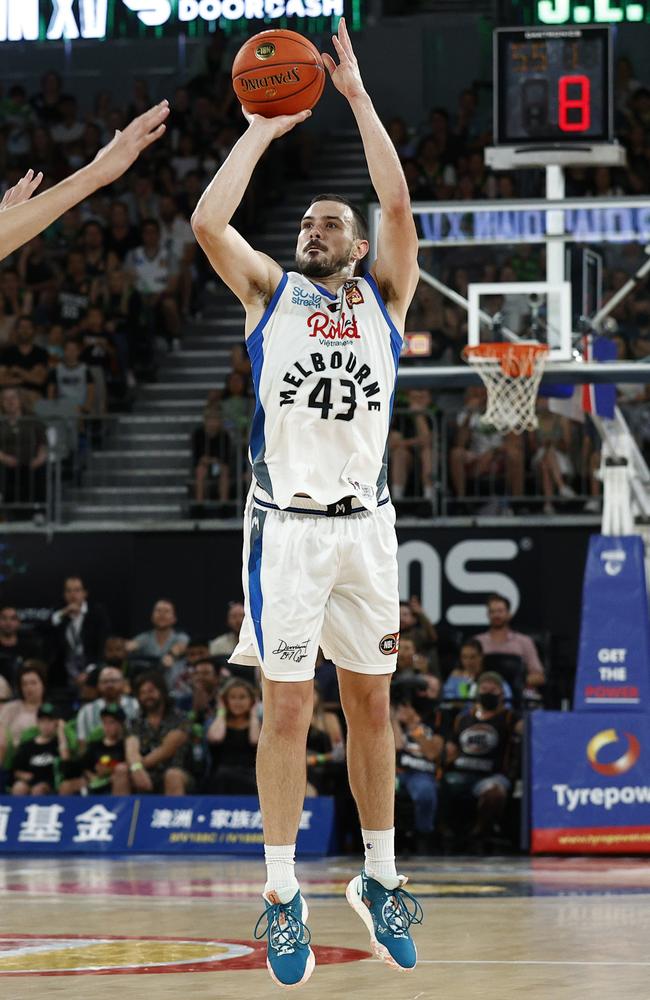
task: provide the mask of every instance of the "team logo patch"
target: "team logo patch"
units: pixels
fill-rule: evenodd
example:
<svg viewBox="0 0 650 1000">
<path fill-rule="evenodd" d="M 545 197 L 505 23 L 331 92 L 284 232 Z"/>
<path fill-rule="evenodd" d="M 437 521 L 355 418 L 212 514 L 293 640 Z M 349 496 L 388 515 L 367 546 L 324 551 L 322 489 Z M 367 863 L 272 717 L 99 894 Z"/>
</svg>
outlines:
<svg viewBox="0 0 650 1000">
<path fill-rule="evenodd" d="M 363 304 L 364 298 L 362 293 L 358 286 L 357 281 L 345 281 L 343 288 L 348 307 L 350 308 L 356 305 Z"/>
<path fill-rule="evenodd" d="M 387 655 L 391 655 L 398 651 L 399 647 L 399 632 L 385 635 L 379 642 L 379 649 L 382 654 Z"/>
</svg>

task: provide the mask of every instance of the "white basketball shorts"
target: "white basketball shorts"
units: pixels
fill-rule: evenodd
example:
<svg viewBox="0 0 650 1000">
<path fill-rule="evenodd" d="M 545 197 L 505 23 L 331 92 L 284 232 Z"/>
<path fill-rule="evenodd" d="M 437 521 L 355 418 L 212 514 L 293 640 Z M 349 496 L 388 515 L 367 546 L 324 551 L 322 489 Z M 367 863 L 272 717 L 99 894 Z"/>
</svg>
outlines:
<svg viewBox="0 0 650 1000">
<path fill-rule="evenodd" d="M 358 673 L 379 675 L 395 672 L 399 634 L 399 608 L 395 512 L 389 498 L 371 514 L 354 498 L 346 516 L 329 516 L 326 508 L 308 499 L 295 497 L 289 509 L 280 511 L 258 486 L 249 498 L 244 519 L 243 584 L 246 612 L 238 643 L 230 662 L 261 666 L 264 676 L 273 681 L 301 681 L 313 679 L 318 648 L 337 666 Z"/>
</svg>

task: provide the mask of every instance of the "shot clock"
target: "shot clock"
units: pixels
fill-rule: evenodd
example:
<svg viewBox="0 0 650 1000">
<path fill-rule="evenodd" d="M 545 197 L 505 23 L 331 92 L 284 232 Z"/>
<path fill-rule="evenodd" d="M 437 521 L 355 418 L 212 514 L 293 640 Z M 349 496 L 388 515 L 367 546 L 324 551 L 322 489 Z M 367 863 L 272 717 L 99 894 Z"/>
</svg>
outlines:
<svg viewBox="0 0 650 1000">
<path fill-rule="evenodd" d="M 495 144 L 500 145 L 543 145 L 563 146 L 584 142 L 610 143 L 613 139 L 612 62 L 610 29 L 606 27 L 567 27 L 560 28 L 506 28 L 497 30 L 494 35 L 495 81 Z"/>
</svg>

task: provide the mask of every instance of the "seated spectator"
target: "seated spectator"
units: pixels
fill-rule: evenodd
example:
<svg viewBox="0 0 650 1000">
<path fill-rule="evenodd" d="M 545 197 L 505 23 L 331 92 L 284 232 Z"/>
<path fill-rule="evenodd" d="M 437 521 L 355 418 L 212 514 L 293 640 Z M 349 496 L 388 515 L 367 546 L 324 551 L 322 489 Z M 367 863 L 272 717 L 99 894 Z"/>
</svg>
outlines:
<svg viewBox="0 0 650 1000">
<path fill-rule="evenodd" d="M 477 680 L 483 670 L 483 648 L 477 638 L 464 640 L 459 651 L 459 666 L 454 669 L 446 679 L 442 692 L 443 701 L 452 702 L 461 707 L 466 703 L 475 699 Z M 512 691 L 509 684 L 503 679 L 504 701 L 507 707 L 512 707 Z"/>
<path fill-rule="evenodd" d="M 492 833 L 503 812 L 519 762 L 517 753 L 523 724 L 504 704 L 503 680 L 498 674 L 487 672 L 478 679 L 477 702 L 472 708 L 457 717 L 446 755 L 451 764 L 443 777 L 441 790 L 444 802 L 444 819 L 446 827 L 458 831 L 469 816 L 471 825 L 469 832 L 470 840 L 480 847 Z"/>
<path fill-rule="evenodd" d="M 477 479 L 489 473 L 496 475 L 505 473 L 507 487 L 511 494 L 518 497 L 523 495 L 524 481 L 524 457 L 522 443 L 518 435 L 510 434 L 503 436 L 484 424 L 482 419 L 487 397 L 486 390 L 481 387 L 471 387 L 466 390 L 464 409 L 458 414 L 456 439 L 450 453 L 450 473 L 455 494 L 459 498 L 465 498 L 468 473 Z"/>
<path fill-rule="evenodd" d="M 55 272 L 48 258 L 45 242 L 43 236 L 39 234 L 27 243 L 20 251 L 18 262 L 18 273 L 24 288 L 30 292 L 40 307 L 51 303 L 55 288 Z"/>
<path fill-rule="evenodd" d="M 145 326 L 161 330 L 162 334 L 174 347 L 180 333 L 180 313 L 177 300 L 179 268 L 180 264 L 162 243 L 159 223 L 154 218 L 144 219 L 141 228 L 142 244 L 129 252 L 125 261 L 125 269 L 132 275 L 134 287 L 140 295 L 145 311 Z"/>
<path fill-rule="evenodd" d="M 53 705 L 44 702 L 37 710 L 37 724 L 38 734 L 24 741 L 17 747 L 13 761 L 14 782 L 10 790 L 12 795 L 49 795 L 55 791 L 55 766 L 57 759 L 67 760 L 70 755 L 63 737 L 63 720 L 59 719 Z"/>
<path fill-rule="evenodd" d="M 314 683 L 314 704 L 312 718 L 307 737 L 307 785 L 306 796 L 335 795 L 337 784 L 345 780 L 345 770 L 343 764 L 345 757 L 345 749 L 342 729 L 339 718 L 335 713 L 324 709 L 320 688 Z"/>
<path fill-rule="evenodd" d="M 126 718 L 125 712 L 118 703 L 107 703 L 101 709 L 99 715 L 102 734 L 89 742 L 78 762 L 78 766 L 82 773 L 81 777 L 68 778 L 61 782 L 58 791 L 61 795 L 84 794 L 110 794 L 112 790 L 112 774 L 116 765 L 125 761 L 124 733 Z"/>
<path fill-rule="evenodd" d="M 165 671 L 171 671 L 184 656 L 190 638 L 185 632 L 174 629 L 177 623 L 175 604 L 171 601 L 166 599 L 159 599 L 154 606 L 151 617 L 153 628 L 146 632 L 140 633 L 126 643 L 126 649 L 129 654 L 137 653 L 139 657 L 150 658 L 155 665 Z"/>
<path fill-rule="evenodd" d="M 195 665 L 204 660 L 210 661 L 209 644 L 208 638 L 194 637 L 189 639 L 183 655 L 174 664 L 167 678 L 170 694 L 176 707 L 182 710 L 189 710 L 192 704 L 193 684 L 193 674 Z"/>
<path fill-rule="evenodd" d="M 34 322 L 30 316 L 22 316 L 17 319 L 14 329 L 15 344 L 4 349 L 0 357 L 0 381 L 3 386 L 23 389 L 35 400 L 43 397 L 48 374 L 48 365 L 49 359 L 47 351 L 34 343 L 35 335 Z"/>
<path fill-rule="evenodd" d="M 444 701 L 452 701 L 461 704 L 468 701 L 474 697 L 476 682 L 482 671 L 483 665 L 483 649 L 478 639 L 468 639 L 462 643 L 459 653 L 459 665 L 451 671 L 443 686 L 442 697 Z"/>
<path fill-rule="evenodd" d="M 23 733 L 27 730 L 35 727 L 37 722 L 37 712 L 45 698 L 45 680 L 47 673 L 47 666 L 39 660 L 27 660 L 19 670 L 17 680 L 18 698 L 0 706 L 0 765 L 5 758 L 8 748 L 17 746 Z"/>
<path fill-rule="evenodd" d="M 57 321 L 63 325 L 68 335 L 74 335 L 80 323 L 90 304 L 94 288 L 94 284 L 87 272 L 84 254 L 77 250 L 71 250 L 66 259 L 66 268 L 64 278 L 58 293 L 58 310 Z"/>
<path fill-rule="evenodd" d="M 323 706 L 325 708 L 338 710 L 340 707 L 340 695 L 337 670 L 335 664 L 324 656 L 321 648 L 319 647 L 317 654 L 315 665 L 315 673 L 316 683 L 320 692 Z"/>
<path fill-rule="evenodd" d="M 48 377 L 47 395 L 50 400 L 63 400 L 74 405 L 77 413 L 81 415 L 90 415 L 94 412 L 95 394 L 95 388 L 90 370 L 87 364 L 80 361 L 81 345 L 76 339 L 67 339 L 64 345 L 63 359 L 50 373 Z"/>
<path fill-rule="evenodd" d="M 68 147 L 81 140 L 84 130 L 84 125 L 78 116 L 78 105 L 75 97 L 64 93 L 59 104 L 59 114 L 57 122 L 51 126 L 50 131 L 52 138 L 59 146 Z"/>
<path fill-rule="evenodd" d="M 407 406 L 405 411 L 401 407 L 394 415 L 391 425 L 389 444 L 391 477 L 390 486 L 391 495 L 396 502 L 404 498 L 410 483 L 408 493 L 412 496 L 421 496 L 429 500 L 433 500 L 434 428 L 434 419 L 431 409 L 431 394 L 429 389 L 412 389 L 407 392 Z"/>
<path fill-rule="evenodd" d="M 414 696 L 403 695 L 399 700 L 393 715 L 393 727 L 397 756 L 397 771 L 399 787 L 404 789 L 414 804 L 415 815 L 416 849 L 418 853 L 427 854 L 431 849 L 431 838 L 434 831 L 437 802 L 437 789 L 436 772 L 443 753 L 444 739 L 425 724 L 416 707 Z"/>
<path fill-rule="evenodd" d="M 205 411 L 203 425 L 192 432 L 192 461 L 194 473 L 194 498 L 197 503 L 202 503 L 207 499 L 217 498 L 222 503 L 226 503 L 230 498 L 232 446 L 230 437 L 223 427 L 220 414 L 212 408 Z"/>
<path fill-rule="evenodd" d="M 78 741 L 86 746 L 94 731 L 101 725 L 101 714 L 106 705 L 118 705 L 124 713 L 126 719 L 132 721 L 139 714 L 139 705 L 135 698 L 126 693 L 126 679 L 118 666 L 105 665 L 100 669 L 97 683 L 98 697 L 81 708 L 77 716 L 76 724 Z M 106 642 L 106 649 L 110 652 L 110 645 L 114 640 L 110 638 Z"/>
<path fill-rule="evenodd" d="M 255 689 L 245 681 L 233 677 L 222 687 L 220 705 L 217 715 L 208 730 L 207 737 L 211 760 L 206 789 L 211 794 L 257 795 L 255 761 L 261 726 Z"/>
<path fill-rule="evenodd" d="M 571 439 L 571 426 L 568 418 L 560 416 L 549 411 L 548 399 L 539 398 L 537 404 L 538 427 L 530 436 L 533 450 L 532 467 L 537 470 L 541 478 L 543 496 L 545 500 L 543 509 L 545 514 L 555 514 L 555 509 L 551 500 L 556 492 L 561 498 L 568 499 L 575 497 L 575 492 L 567 481 L 574 477 L 575 471 L 570 457 Z"/>
<path fill-rule="evenodd" d="M 64 607 L 54 612 L 51 618 L 53 656 L 51 681 L 53 686 L 68 690 L 76 696 L 86 682 L 90 665 L 99 663 L 104 651 L 106 641 L 111 631 L 108 613 L 104 605 L 89 600 L 89 594 L 81 577 L 73 575 L 65 578 L 63 590 Z"/>
<path fill-rule="evenodd" d="M 109 225 L 105 241 L 107 251 L 123 262 L 129 252 L 139 245 L 138 232 L 131 224 L 127 205 L 122 201 L 115 201 L 110 204 L 109 215 Z"/>
<path fill-rule="evenodd" d="M 231 371 L 226 380 L 221 405 L 222 418 L 225 429 L 231 433 L 235 445 L 245 450 L 247 444 L 250 425 L 253 409 L 253 402 L 248 393 L 247 380 L 244 375 L 237 371 Z"/>
<path fill-rule="evenodd" d="M 37 658 L 40 651 L 39 645 L 35 639 L 20 634 L 21 622 L 16 608 L 10 605 L 0 606 L 0 701 L 6 701 L 13 697 L 17 689 L 18 671 L 26 660 Z"/>
<path fill-rule="evenodd" d="M 48 457 L 47 439 L 45 426 L 40 420 L 24 415 L 20 390 L 11 388 L 3 388 L 0 397 L 1 413 L 0 420 L 0 491 L 4 504 L 30 505 L 44 503 L 46 495 L 46 465 Z M 31 516 L 32 509 L 27 507 L 27 516 Z"/>
<path fill-rule="evenodd" d="M 209 651 L 211 656 L 229 657 L 233 652 L 238 642 L 245 612 L 243 603 L 239 602 L 229 602 L 226 621 L 228 631 L 219 635 L 210 642 Z"/>
<path fill-rule="evenodd" d="M 171 795 L 183 795 L 187 793 L 190 780 L 184 767 L 186 746 L 189 736 L 189 723 L 171 704 L 164 679 L 157 671 L 140 674 L 135 683 L 135 692 L 140 708 L 140 714 L 128 725 L 125 746 L 125 763 L 116 765 L 113 770 L 112 783 L 113 793 L 120 795 L 135 793 L 153 793 Z"/>
<path fill-rule="evenodd" d="M 412 639 L 416 646 L 417 651 L 425 653 L 429 655 L 436 650 L 438 639 L 437 631 L 425 613 L 418 597 L 413 595 L 408 602 L 404 601 L 400 602 L 400 641 L 405 638 Z"/>
<path fill-rule="evenodd" d="M 193 721 L 203 723 L 216 716 L 219 705 L 219 672 L 213 660 L 208 657 L 202 657 L 193 663 L 191 674 L 191 690 L 192 688 L 190 711 Z"/>
<path fill-rule="evenodd" d="M 512 617 L 510 600 L 502 595 L 493 594 L 487 600 L 487 610 L 490 626 L 488 630 L 475 636 L 482 648 L 484 654 L 500 653 L 520 656 L 526 667 L 526 685 L 530 688 L 539 688 L 545 683 L 545 673 L 533 640 L 525 634 L 513 631 L 510 627 Z"/>
</svg>

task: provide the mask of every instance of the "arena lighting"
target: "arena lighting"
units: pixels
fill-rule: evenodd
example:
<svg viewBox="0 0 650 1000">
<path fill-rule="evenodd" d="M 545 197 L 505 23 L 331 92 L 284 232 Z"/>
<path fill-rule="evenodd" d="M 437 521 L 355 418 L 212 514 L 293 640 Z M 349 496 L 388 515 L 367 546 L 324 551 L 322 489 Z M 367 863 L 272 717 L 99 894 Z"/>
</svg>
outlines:
<svg viewBox="0 0 650 1000">
<path fill-rule="evenodd" d="M 114 21 L 117 9 L 133 23 L 153 30 L 168 27 L 183 31 L 186 26 L 199 23 L 206 25 L 223 18 L 231 21 L 243 19 L 247 20 L 276 19 L 286 17 L 310 18 L 323 17 L 341 17 L 344 13 L 344 0 L 179 0 L 172 4 L 170 0 L 0 0 L 0 42 L 55 41 L 85 39 L 104 39 L 115 34 Z"/>
</svg>

